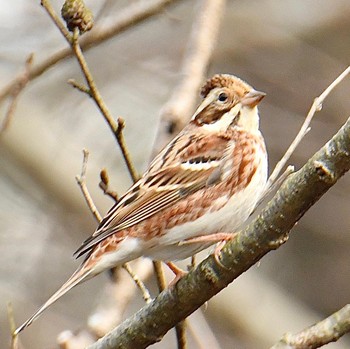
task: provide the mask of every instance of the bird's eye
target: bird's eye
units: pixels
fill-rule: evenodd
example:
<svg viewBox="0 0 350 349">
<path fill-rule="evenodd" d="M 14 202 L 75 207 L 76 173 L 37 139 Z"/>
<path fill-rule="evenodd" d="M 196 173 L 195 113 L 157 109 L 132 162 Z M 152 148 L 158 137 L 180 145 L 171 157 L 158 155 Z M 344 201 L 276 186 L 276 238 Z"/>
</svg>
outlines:
<svg viewBox="0 0 350 349">
<path fill-rule="evenodd" d="M 228 98 L 227 94 L 223 92 L 219 94 L 218 99 L 220 102 L 226 102 Z"/>
</svg>

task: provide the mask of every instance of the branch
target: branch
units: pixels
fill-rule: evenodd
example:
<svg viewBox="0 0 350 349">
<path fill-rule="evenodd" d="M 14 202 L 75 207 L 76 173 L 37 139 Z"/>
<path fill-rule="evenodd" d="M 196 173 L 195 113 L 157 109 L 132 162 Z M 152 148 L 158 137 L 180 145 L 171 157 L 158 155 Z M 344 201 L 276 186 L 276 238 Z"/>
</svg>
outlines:
<svg viewBox="0 0 350 349">
<path fill-rule="evenodd" d="M 82 165 L 81 174 L 75 177 L 78 185 L 80 188 L 84 198 L 87 204 L 89 209 L 98 223 L 101 222 L 102 218 L 88 190 L 86 183 L 86 172 L 88 160 L 89 153 L 87 149 L 83 149 L 83 161 Z"/>
<path fill-rule="evenodd" d="M 310 130 L 310 124 L 316 112 L 320 111 L 322 109 L 322 105 L 324 101 L 331 91 L 350 73 L 350 65 L 326 88 L 320 96 L 315 98 L 313 103 L 299 131 L 297 135 L 293 141 L 280 161 L 278 162 L 269 178 L 266 186 L 267 190 L 271 187 L 278 177 L 281 171 L 286 164 L 297 147 L 305 136 Z"/>
<path fill-rule="evenodd" d="M 176 324 L 184 319 L 253 265 L 266 254 L 272 250 L 276 249 L 286 241 L 290 231 L 296 223 L 315 202 L 332 187 L 343 174 L 350 169 L 350 118 L 333 138 L 323 147 L 297 172 L 291 175 L 282 185 L 274 197 L 251 224 L 233 240 L 226 244 L 221 253 L 221 265 L 216 262 L 214 257 L 210 256 L 199 264 L 197 268 L 181 279 L 174 287 L 166 289 L 154 300 L 124 322 L 114 330 L 88 348 L 90 349 L 143 348 L 158 341 Z"/>
<path fill-rule="evenodd" d="M 18 336 L 13 335 L 17 327 L 15 322 L 12 304 L 8 302 L 7 307 L 7 314 L 9 323 L 10 331 L 12 335 L 10 349 L 24 349 L 24 348 L 18 337 Z"/>
<path fill-rule="evenodd" d="M 123 132 L 123 130 L 125 127 L 125 122 L 123 118 L 119 117 L 117 121 L 117 128 L 114 133 L 120 148 L 123 157 L 127 166 L 130 175 L 134 183 L 135 182 L 139 179 L 139 177 L 131 159 L 131 157 L 128 148 L 127 148 Z"/>
<path fill-rule="evenodd" d="M 187 348 L 186 328 L 187 323 L 186 319 L 177 324 L 175 327 L 176 334 L 177 340 L 177 348 L 179 349 L 183 349 Z"/>
<path fill-rule="evenodd" d="M 130 282 L 130 278 L 126 278 L 125 275 L 119 267 L 113 275 L 116 281 L 107 285 L 105 289 L 105 294 L 99 307 L 89 319 L 89 329 L 94 335 L 100 337 L 104 335 L 111 329 L 120 323 L 123 314 L 127 306 L 130 302 L 136 290 Z M 132 270 L 128 263 L 124 264 L 123 267 L 131 277 L 134 283 L 142 293 L 144 300 L 148 303 L 151 299 L 150 295 L 142 280 L 146 279 L 151 269 L 145 260 L 138 260 L 133 262 L 136 271 Z M 86 183 L 86 174 L 89 152 L 83 149 L 83 162 L 80 176 L 76 176 L 76 180 L 81 190 L 85 200 L 90 210 L 97 222 L 101 222 L 102 218 L 98 211 L 88 190 Z M 70 332 L 65 332 L 60 335 L 59 342 L 61 348 L 67 348 L 74 342 L 81 344 L 82 342 L 91 343 L 91 334 L 85 331 L 81 334 L 75 335 Z M 101 175 L 103 181 L 108 187 L 108 176 L 106 171 L 102 171 L 104 175 Z"/>
<path fill-rule="evenodd" d="M 71 80 L 69 81 L 73 86 L 81 91 L 87 93 L 92 98 L 114 135 L 121 150 L 130 175 L 134 183 L 138 178 L 138 176 L 132 162 L 123 137 L 122 131 L 125 126 L 124 122 L 120 117 L 117 122 L 116 122 L 103 99 L 97 87 L 84 56 L 78 40 L 79 38 L 80 29 L 76 25 L 73 30 L 73 35 L 70 34 L 60 19 L 56 14 L 49 0 L 41 0 L 41 4 L 51 18 L 71 47 L 76 57 L 87 84 L 89 88 L 88 89 Z M 92 22 L 88 29 L 89 31 L 92 26 Z M 89 11 L 86 7 L 84 11 Z M 71 26 L 67 22 L 68 27 Z"/>
<path fill-rule="evenodd" d="M 20 94 L 28 83 L 31 70 L 33 62 L 34 55 L 32 53 L 26 60 L 25 65 L 24 72 L 19 75 L 18 78 L 18 82 L 15 87 L 11 92 L 12 98 L 12 100 L 11 100 L 3 121 L 2 122 L 0 126 L 0 136 L 9 126 L 15 111 L 17 104 L 18 99 Z"/>
<path fill-rule="evenodd" d="M 89 87 L 89 94 L 96 104 L 111 129 L 113 133 L 117 132 L 118 126 L 107 107 L 98 89 L 85 59 L 78 41 L 79 33 L 79 29 L 75 28 L 73 36 L 72 44 L 71 45 L 74 53 L 77 59 L 83 74 Z M 55 23 L 58 27 L 59 22 Z M 48 7 L 44 7 L 47 9 L 48 11 Z"/>
<path fill-rule="evenodd" d="M 113 283 L 107 283 L 103 291 L 101 298 L 97 307 L 88 318 L 88 328 L 95 336 L 99 338 L 103 336 L 121 323 L 126 309 L 135 297 L 139 289 L 144 297 L 148 302 L 150 298 L 148 291 L 143 283 L 149 276 L 152 270 L 152 265 L 151 261 L 143 259 L 138 259 L 125 265 L 124 266 L 124 270 L 120 268 L 113 273 Z M 129 274 L 133 274 L 136 278 L 131 278 Z"/>
<path fill-rule="evenodd" d="M 109 178 L 107 170 L 105 168 L 100 171 L 100 179 L 99 186 L 105 195 L 107 195 L 113 199 L 116 203 L 119 201 L 118 195 L 116 191 L 110 189 L 109 186 Z"/>
<path fill-rule="evenodd" d="M 152 16 L 160 12 L 168 5 L 177 0 L 149 0 L 147 1 L 138 1 L 119 11 L 117 16 L 109 20 L 110 25 L 101 24 L 95 26 L 93 31 L 85 35 L 79 42 L 82 49 L 87 50 L 117 35 L 138 24 Z M 32 66 L 28 75 L 28 82 L 31 81 L 40 76 L 53 66 L 63 60 L 73 56 L 73 54 L 70 48 L 64 48 L 48 57 L 42 62 Z M 12 95 L 21 84 L 22 78 L 22 72 L 0 91 L 0 103 L 6 98 Z"/>
<path fill-rule="evenodd" d="M 328 343 L 337 341 L 341 337 L 348 332 L 350 332 L 350 303 L 341 309 L 325 319 L 306 329 L 296 334 L 285 334 L 282 339 L 270 349 L 311 349 L 318 348 Z"/>
<path fill-rule="evenodd" d="M 131 277 L 140 290 L 141 290 L 143 298 L 146 303 L 150 303 L 152 299 L 148 290 L 145 286 L 144 284 L 138 276 L 130 267 L 128 263 L 124 263 L 123 267 Z"/>
</svg>

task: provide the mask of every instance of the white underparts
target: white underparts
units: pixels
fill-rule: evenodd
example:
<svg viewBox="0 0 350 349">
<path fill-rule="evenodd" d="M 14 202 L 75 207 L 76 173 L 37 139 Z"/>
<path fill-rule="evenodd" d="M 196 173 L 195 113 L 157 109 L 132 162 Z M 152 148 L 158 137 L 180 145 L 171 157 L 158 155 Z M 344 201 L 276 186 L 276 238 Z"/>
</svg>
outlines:
<svg viewBox="0 0 350 349">
<path fill-rule="evenodd" d="M 143 254 L 144 243 L 141 239 L 132 237 L 127 237 L 119 244 L 118 249 L 113 252 L 103 254 L 100 259 L 93 268 L 93 274 L 98 274 L 103 271 L 113 268 L 117 265 L 121 265 L 131 260 L 133 260 L 139 257 Z"/>
<path fill-rule="evenodd" d="M 264 188 L 267 178 L 267 160 L 264 154 L 259 156 L 261 163 L 248 186 L 243 190 L 234 194 L 230 199 L 225 195 L 213 201 L 211 211 L 191 222 L 187 222 L 181 225 L 172 228 L 164 235 L 157 239 L 156 247 L 150 249 L 143 253 L 154 259 L 165 260 L 183 259 L 207 247 L 207 245 L 194 244 L 182 245 L 176 245 L 182 240 L 204 235 L 214 234 L 219 232 L 236 233 L 241 229 L 260 198 Z"/>
</svg>

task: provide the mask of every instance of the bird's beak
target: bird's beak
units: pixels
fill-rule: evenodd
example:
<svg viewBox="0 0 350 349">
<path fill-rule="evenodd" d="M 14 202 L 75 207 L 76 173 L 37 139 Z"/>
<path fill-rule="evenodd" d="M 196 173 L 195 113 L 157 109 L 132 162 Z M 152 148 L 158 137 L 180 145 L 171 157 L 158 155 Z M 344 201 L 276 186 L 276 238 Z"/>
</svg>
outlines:
<svg viewBox="0 0 350 349">
<path fill-rule="evenodd" d="M 256 106 L 266 95 L 266 93 L 258 91 L 257 91 L 253 89 L 244 96 L 241 100 L 241 104 L 244 106 L 248 106 L 252 108 Z"/>
</svg>

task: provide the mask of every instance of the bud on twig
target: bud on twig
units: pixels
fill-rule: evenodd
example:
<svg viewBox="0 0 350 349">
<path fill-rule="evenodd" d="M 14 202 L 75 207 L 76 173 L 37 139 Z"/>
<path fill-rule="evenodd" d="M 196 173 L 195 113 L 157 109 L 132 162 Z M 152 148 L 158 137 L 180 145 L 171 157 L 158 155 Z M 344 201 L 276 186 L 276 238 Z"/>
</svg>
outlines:
<svg viewBox="0 0 350 349">
<path fill-rule="evenodd" d="M 91 11 L 86 7 L 83 0 L 66 0 L 61 9 L 61 14 L 66 23 L 68 29 L 73 32 L 75 28 L 78 28 L 81 34 L 88 31 L 92 29 L 93 25 L 93 15 Z"/>
</svg>

